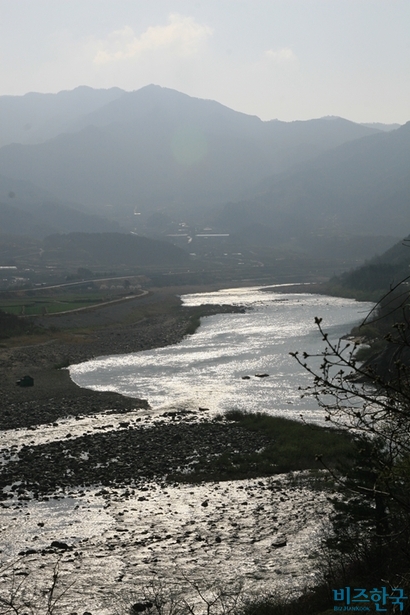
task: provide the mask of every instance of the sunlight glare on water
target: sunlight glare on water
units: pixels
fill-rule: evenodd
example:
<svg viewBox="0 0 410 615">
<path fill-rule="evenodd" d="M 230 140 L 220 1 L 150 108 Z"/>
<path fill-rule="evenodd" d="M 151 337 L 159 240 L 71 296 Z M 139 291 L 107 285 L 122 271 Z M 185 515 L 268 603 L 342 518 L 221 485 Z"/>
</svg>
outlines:
<svg viewBox="0 0 410 615">
<path fill-rule="evenodd" d="M 218 304 L 242 305 L 247 309 L 245 313 L 219 315 L 203 318 L 200 327 L 194 335 L 188 336 L 177 345 L 132 354 L 104 357 L 70 367 L 71 378 L 80 386 L 98 390 L 115 391 L 131 397 L 146 398 L 154 409 L 181 409 L 196 410 L 200 407 L 207 407 L 212 413 L 223 412 L 233 408 L 245 409 L 252 412 L 263 411 L 297 419 L 302 411 L 307 420 L 317 421 L 323 419 L 313 398 L 300 399 L 299 386 L 308 386 L 312 380 L 288 353 L 298 350 L 313 354 L 324 347 L 314 321 L 315 316 L 323 317 L 323 324 L 331 339 L 336 339 L 345 334 L 364 317 L 371 305 L 345 299 L 309 294 L 281 293 L 259 288 L 241 288 L 182 296 L 185 305 Z M 265 379 L 255 374 L 270 374 Z"/>
</svg>

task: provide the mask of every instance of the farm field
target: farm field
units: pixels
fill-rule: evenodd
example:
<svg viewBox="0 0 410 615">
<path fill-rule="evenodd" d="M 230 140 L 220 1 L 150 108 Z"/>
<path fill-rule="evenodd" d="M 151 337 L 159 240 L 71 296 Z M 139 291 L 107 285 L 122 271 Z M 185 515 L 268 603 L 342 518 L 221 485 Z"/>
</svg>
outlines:
<svg viewBox="0 0 410 615">
<path fill-rule="evenodd" d="M 86 292 L 68 293 L 64 292 L 56 294 L 43 296 L 27 296 L 27 294 L 22 296 L 4 297 L 0 297 L 0 309 L 7 313 L 13 314 L 19 316 L 38 316 L 76 310 L 100 305 L 100 304 L 125 298 L 125 292 L 108 294 L 107 292 L 95 291 Z"/>
</svg>

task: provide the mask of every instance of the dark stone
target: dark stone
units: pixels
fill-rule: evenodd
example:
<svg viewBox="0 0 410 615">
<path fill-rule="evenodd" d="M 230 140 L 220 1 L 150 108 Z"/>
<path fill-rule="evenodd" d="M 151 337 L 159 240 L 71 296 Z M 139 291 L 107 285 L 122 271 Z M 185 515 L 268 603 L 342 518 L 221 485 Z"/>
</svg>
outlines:
<svg viewBox="0 0 410 615">
<path fill-rule="evenodd" d="M 21 551 L 17 554 L 20 556 L 28 555 L 37 554 L 37 550 L 35 549 L 29 548 L 29 549 Z"/>
<path fill-rule="evenodd" d="M 34 386 L 34 380 L 31 376 L 27 375 L 25 376 L 16 382 L 16 385 L 22 387 L 30 387 Z"/>
<path fill-rule="evenodd" d="M 276 548 L 280 548 L 286 546 L 287 544 L 287 540 L 285 536 L 281 536 L 279 535 L 272 543 L 272 547 Z"/>
<path fill-rule="evenodd" d="M 165 412 L 161 415 L 164 417 L 171 417 L 173 421 L 175 419 L 177 415 L 177 412 L 175 411 L 168 411 L 170 412 Z"/>
<path fill-rule="evenodd" d="M 141 613 L 153 607 L 153 603 L 148 601 L 144 601 L 146 602 L 138 602 L 131 606 L 131 612 L 132 614 Z"/>
<path fill-rule="evenodd" d="M 51 548 L 54 548 L 66 551 L 71 551 L 73 550 L 73 546 L 71 546 L 63 542 L 59 541 L 52 541 L 51 546 Z"/>
</svg>

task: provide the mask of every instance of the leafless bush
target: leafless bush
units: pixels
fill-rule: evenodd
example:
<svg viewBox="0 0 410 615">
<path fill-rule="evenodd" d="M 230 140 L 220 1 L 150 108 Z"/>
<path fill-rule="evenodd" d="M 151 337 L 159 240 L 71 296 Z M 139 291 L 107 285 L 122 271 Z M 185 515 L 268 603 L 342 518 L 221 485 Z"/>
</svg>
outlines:
<svg viewBox="0 0 410 615">
<path fill-rule="evenodd" d="M 185 575 L 181 575 L 171 581 L 154 579 L 147 585 L 139 590 L 124 593 L 119 597 L 115 599 L 115 615 L 135 615 L 141 613 L 145 615 L 232 615 L 240 612 L 247 601 L 245 595 L 243 583 L 239 581 L 233 585 L 228 587 L 216 582 L 197 581 L 189 578 Z"/>
<path fill-rule="evenodd" d="M 35 581 L 29 571 L 23 568 L 26 556 L 22 556 L 11 563 L 0 568 L 0 575 L 3 580 L 0 590 L 0 615 L 56 615 L 62 606 L 63 599 L 75 583 L 61 584 L 61 557 L 57 558 L 51 570 L 46 573 L 40 585 Z"/>
</svg>

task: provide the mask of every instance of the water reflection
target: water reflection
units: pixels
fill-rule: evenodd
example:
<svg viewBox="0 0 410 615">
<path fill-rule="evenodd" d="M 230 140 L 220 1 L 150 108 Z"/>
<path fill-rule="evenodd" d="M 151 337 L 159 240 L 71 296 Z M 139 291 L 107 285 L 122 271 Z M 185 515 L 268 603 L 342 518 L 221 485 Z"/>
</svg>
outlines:
<svg viewBox="0 0 410 615">
<path fill-rule="evenodd" d="M 293 417 L 305 412 L 309 421 L 322 421 L 321 415 L 313 399 L 300 399 L 299 387 L 310 384 L 310 376 L 299 367 L 289 353 L 298 350 L 314 354 L 322 348 L 321 337 L 314 323 L 315 316 L 320 315 L 331 339 L 336 339 L 345 333 L 366 314 L 370 305 L 350 300 L 319 295 L 270 292 L 259 288 L 242 288 L 183 296 L 185 305 L 199 305 L 203 303 L 244 305 L 247 309 L 246 313 L 218 315 L 204 318 L 198 331 L 177 345 L 133 354 L 105 357 L 70 367 L 71 378 L 81 386 L 98 390 L 110 390 L 130 396 L 146 398 L 154 409 L 196 409 L 200 406 L 208 408 L 213 413 L 239 408 Z M 262 379 L 255 376 L 262 373 L 270 376 Z"/>
</svg>

